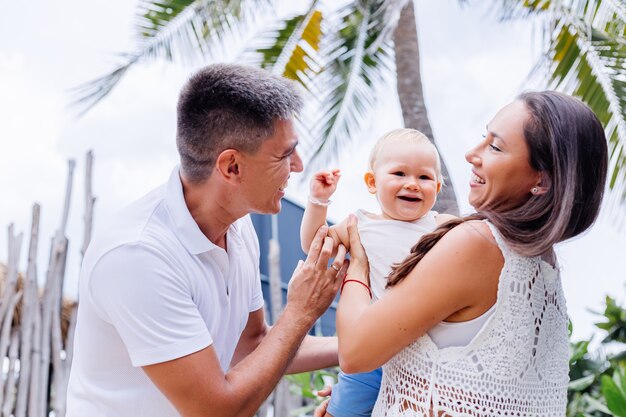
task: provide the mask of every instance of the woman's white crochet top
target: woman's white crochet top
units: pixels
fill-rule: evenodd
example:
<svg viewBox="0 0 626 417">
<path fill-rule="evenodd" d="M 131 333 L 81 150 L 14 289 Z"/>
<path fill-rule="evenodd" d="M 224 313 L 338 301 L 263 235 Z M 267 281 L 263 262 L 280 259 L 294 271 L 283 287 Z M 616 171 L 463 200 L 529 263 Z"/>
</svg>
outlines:
<svg viewBox="0 0 626 417">
<path fill-rule="evenodd" d="M 566 413 L 569 356 L 566 307 L 558 271 L 538 257 L 530 258 L 518 255 L 508 248 L 494 226 L 488 224 L 501 250 L 505 261 L 499 280 L 495 313 L 467 346 L 438 349 L 427 333 L 397 354 L 384 366 L 380 392 L 372 416 L 437 416 L 500 417 L 504 416 L 527 417 L 563 417 Z"/>
</svg>

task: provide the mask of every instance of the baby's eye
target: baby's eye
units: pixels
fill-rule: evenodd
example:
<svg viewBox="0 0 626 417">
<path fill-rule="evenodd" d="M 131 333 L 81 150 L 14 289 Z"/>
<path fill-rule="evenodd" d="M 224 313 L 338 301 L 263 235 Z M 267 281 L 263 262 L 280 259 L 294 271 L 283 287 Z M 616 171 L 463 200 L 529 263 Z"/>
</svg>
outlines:
<svg viewBox="0 0 626 417">
<path fill-rule="evenodd" d="M 395 171 L 397 172 L 393 172 L 392 175 L 399 176 L 405 176 L 404 172 L 400 171 Z"/>
<path fill-rule="evenodd" d="M 432 178 L 430 176 L 426 175 L 421 175 L 419 178 L 423 180 L 431 180 Z"/>
<path fill-rule="evenodd" d="M 501 152 L 501 149 L 497 147 L 497 146 L 493 144 L 490 144 L 488 145 L 490 149 L 495 151 L 497 152 Z"/>
</svg>

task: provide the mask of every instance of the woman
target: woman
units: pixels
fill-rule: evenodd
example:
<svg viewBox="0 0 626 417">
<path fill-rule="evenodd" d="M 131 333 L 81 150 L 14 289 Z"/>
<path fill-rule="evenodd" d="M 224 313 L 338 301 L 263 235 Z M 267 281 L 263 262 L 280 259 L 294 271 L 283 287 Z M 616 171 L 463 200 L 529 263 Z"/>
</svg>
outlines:
<svg viewBox="0 0 626 417">
<path fill-rule="evenodd" d="M 603 129 L 596 116 L 581 102 L 564 94 L 549 92 L 523 94 L 501 110 L 488 125 L 485 138 L 465 156 L 472 167 L 469 200 L 478 214 L 447 223 L 420 240 L 411 253 L 390 275 L 387 295 L 375 303 L 370 303 L 367 259 L 358 239 L 354 218 L 349 221 L 352 260 L 343 286 L 337 314 L 337 327 L 341 368 L 348 373 L 369 371 L 384 364 L 381 388 L 372 416 L 564 416 L 566 407 L 568 375 L 568 320 L 553 245 L 584 232 L 596 219 L 604 191 L 607 167 L 607 147 Z"/>
</svg>

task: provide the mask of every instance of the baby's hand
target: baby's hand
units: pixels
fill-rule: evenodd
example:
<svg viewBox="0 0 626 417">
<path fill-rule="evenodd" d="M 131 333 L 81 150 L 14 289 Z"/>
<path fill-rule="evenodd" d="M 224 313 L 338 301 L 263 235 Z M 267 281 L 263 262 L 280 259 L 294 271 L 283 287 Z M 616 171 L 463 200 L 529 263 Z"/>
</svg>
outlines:
<svg viewBox="0 0 626 417">
<path fill-rule="evenodd" d="M 311 180 L 310 191 L 312 197 L 319 200 L 328 200 L 336 190 L 337 184 L 340 178 L 341 174 L 339 169 L 334 169 L 329 171 L 321 171 L 316 173 Z"/>
</svg>

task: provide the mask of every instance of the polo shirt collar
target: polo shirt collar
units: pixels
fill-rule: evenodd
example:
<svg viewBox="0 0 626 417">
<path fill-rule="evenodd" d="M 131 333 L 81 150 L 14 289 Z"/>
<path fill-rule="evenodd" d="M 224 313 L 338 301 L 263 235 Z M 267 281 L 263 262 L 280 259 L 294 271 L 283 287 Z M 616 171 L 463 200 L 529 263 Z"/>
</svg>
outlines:
<svg viewBox="0 0 626 417">
<path fill-rule="evenodd" d="M 165 200 L 169 213 L 174 225 L 175 233 L 180 241 L 189 253 L 195 255 L 221 248 L 209 240 L 202 232 L 190 213 L 185 201 L 179 172 L 180 168 L 176 165 L 167 183 Z M 236 221 L 228 230 L 228 238 L 236 234 L 239 230 L 239 226 Z"/>
</svg>

